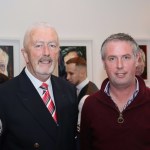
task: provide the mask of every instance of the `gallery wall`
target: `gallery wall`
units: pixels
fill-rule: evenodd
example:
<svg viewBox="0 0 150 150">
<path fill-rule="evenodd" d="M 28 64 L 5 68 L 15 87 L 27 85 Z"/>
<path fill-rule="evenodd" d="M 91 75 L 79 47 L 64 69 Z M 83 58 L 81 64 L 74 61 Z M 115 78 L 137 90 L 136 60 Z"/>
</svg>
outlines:
<svg viewBox="0 0 150 150">
<path fill-rule="evenodd" d="M 133 36 L 134 38 L 144 40 L 150 40 L 150 0 L 25 0 L 27 1 L 19 0 L 0 0 L 0 16 L 1 20 L 0 25 L 0 39 L 18 39 L 20 42 L 20 46 L 17 52 L 19 54 L 19 58 L 16 58 L 19 65 L 19 72 L 21 71 L 25 64 L 22 56 L 20 50 L 22 47 L 22 42 L 24 33 L 27 27 L 34 22 L 42 21 L 46 21 L 56 28 L 61 40 L 86 41 L 92 42 L 89 57 L 89 66 L 88 70 L 89 78 L 94 82 L 95 82 L 99 88 L 103 80 L 106 76 L 105 71 L 102 64 L 100 56 L 100 48 L 103 41 L 108 36 L 113 33 L 124 32 L 129 34 Z M 147 72 L 150 74 L 150 71 Z"/>
</svg>

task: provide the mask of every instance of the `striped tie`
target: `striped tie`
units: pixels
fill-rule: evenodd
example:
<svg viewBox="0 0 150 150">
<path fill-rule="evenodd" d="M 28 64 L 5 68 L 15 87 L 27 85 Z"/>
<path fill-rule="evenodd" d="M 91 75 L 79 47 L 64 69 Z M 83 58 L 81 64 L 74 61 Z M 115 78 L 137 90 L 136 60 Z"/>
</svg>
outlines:
<svg viewBox="0 0 150 150">
<path fill-rule="evenodd" d="M 45 83 L 41 83 L 43 84 L 39 87 L 42 89 L 43 89 L 43 91 L 42 98 L 44 102 L 52 116 L 55 122 L 57 123 L 57 118 L 55 106 L 51 98 L 50 94 L 48 90 L 48 85 Z"/>
</svg>

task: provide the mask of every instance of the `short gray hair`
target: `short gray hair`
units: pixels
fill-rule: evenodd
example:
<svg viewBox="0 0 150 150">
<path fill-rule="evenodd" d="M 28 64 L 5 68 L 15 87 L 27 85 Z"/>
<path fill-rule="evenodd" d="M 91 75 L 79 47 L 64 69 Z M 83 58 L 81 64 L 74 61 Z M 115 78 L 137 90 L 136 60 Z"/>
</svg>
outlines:
<svg viewBox="0 0 150 150">
<path fill-rule="evenodd" d="M 58 39 L 58 35 L 56 31 L 55 28 L 54 28 L 47 22 L 40 22 L 32 24 L 30 27 L 29 26 L 25 33 L 23 41 L 23 45 L 25 49 L 27 47 L 31 32 L 35 29 L 38 28 L 42 27 L 46 28 L 50 28 L 55 32 L 56 32 L 57 36 Z M 59 38 L 58 41 L 59 43 Z"/>
<path fill-rule="evenodd" d="M 107 44 L 112 41 L 125 41 L 130 43 L 133 48 L 133 54 L 136 55 L 138 53 L 139 49 L 139 47 L 137 43 L 130 35 L 123 33 L 116 33 L 118 34 L 113 34 L 108 37 L 102 44 L 101 49 L 101 57 L 103 61 L 105 57 L 105 53 L 104 55 L 105 51 L 105 49 Z"/>
</svg>

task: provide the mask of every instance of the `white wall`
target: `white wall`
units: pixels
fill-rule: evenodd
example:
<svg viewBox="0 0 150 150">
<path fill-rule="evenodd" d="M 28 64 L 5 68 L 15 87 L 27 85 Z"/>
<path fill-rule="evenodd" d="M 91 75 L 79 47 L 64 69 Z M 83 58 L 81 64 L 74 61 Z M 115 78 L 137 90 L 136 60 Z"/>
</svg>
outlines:
<svg viewBox="0 0 150 150">
<path fill-rule="evenodd" d="M 24 33 L 26 29 L 31 23 L 39 21 L 47 21 L 51 23 L 55 27 L 58 32 L 61 39 L 90 39 L 93 41 L 92 58 L 93 73 L 92 80 L 100 87 L 101 82 L 106 76 L 100 58 L 100 47 L 104 39 L 108 36 L 113 33 L 122 32 L 128 33 L 135 38 L 139 38 L 150 39 L 150 0 L 0 0 L 0 16 L 1 20 L 0 25 L 0 38 L 7 38 L 20 39 L 22 48 L 22 41 Z M 20 72 L 24 65 L 24 61 L 20 53 Z"/>
</svg>

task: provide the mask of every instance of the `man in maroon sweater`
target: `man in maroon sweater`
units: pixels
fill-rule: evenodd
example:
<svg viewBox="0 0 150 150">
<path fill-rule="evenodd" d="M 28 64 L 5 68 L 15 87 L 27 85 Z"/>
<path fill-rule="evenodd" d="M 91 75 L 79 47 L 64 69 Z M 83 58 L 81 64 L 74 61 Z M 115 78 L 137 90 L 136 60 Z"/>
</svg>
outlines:
<svg viewBox="0 0 150 150">
<path fill-rule="evenodd" d="M 112 35 L 105 40 L 102 45 L 101 50 L 101 54 L 104 67 L 108 76 L 103 82 L 100 90 L 93 95 L 88 97 L 85 102 L 82 110 L 81 123 L 81 150 L 145 150 L 150 150 L 150 90 L 145 84 L 144 80 L 140 77 L 135 76 L 136 68 L 138 64 L 139 53 L 138 52 L 138 46 L 134 39 L 130 35 L 122 33 L 118 33 Z"/>
</svg>

